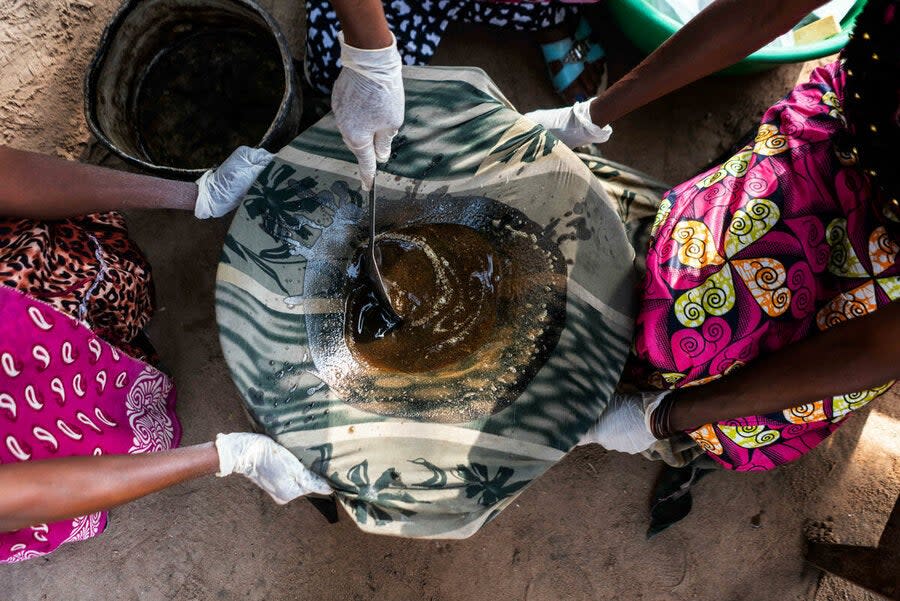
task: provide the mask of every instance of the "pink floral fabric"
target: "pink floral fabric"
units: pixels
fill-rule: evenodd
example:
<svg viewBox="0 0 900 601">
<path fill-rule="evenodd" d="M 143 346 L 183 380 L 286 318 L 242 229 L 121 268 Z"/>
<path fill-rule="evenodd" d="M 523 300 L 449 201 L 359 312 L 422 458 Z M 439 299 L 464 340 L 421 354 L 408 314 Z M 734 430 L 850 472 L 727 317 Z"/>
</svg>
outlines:
<svg viewBox="0 0 900 601">
<path fill-rule="evenodd" d="M 871 201 L 876 192 L 850 152 L 843 152 L 837 142 L 846 128 L 841 109 L 845 75 L 837 62 L 814 70 L 808 82 L 800 85 L 765 113 L 754 141 L 724 163 L 668 191 L 660 207 L 647 259 L 648 270 L 638 322 L 635 350 L 641 378 L 663 388 L 703 384 L 796 341 L 841 322 L 870 313 L 900 297 L 900 272 L 895 261 L 900 247 L 889 236 Z M 813 402 L 775 414 L 747 417 L 706 425 L 688 434 L 724 468 L 742 471 L 770 469 L 801 457 L 834 431 L 844 419 L 889 388 L 890 383 L 877 388 Z"/>
<path fill-rule="evenodd" d="M 11 288 L 0 286 L 0 464 L 75 456 L 153 452 L 176 447 L 182 432 L 174 411 L 175 391 L 169 378 L 151 366 L 127 355 L 98 337 L 82 323 L 44 303 L 33 299 Z M 48 524 L 39 524 L 14 532 L 0 533 L 0 563 L 11 563 L 47 554 L 66 542 L 83 540 L 97 535 L 106 525 L 106 513 L 95 514 Z"/>
</svg>

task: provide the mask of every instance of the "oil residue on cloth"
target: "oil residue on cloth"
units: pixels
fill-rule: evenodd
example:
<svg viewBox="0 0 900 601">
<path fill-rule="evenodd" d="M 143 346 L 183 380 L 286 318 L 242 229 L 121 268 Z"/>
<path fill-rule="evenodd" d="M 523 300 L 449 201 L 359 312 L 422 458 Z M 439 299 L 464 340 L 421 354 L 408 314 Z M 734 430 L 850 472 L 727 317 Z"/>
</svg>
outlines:
<svg viewBox="0 0 900 601">
<path fill-rule="evenodd" d="M 157 164 L 183 168 L 205 168 L 217 165 L 239 145 L 256 145 L 262 139 L 278 110 L 284 91 L 284 79 L 279 49 L 273 37 L 236 29 L 214 29 L 193 34 L 160 53 L 149 66 L 136 96 L 136 110 L 140 142 L 147 159 Z"/>
</svg>

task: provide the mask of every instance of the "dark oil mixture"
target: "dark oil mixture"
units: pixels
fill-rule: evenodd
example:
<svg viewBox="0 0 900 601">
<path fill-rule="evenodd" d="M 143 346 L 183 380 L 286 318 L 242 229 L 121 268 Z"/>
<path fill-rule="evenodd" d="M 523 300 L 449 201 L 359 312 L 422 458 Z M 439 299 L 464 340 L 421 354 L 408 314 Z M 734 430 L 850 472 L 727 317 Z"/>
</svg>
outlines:
<svg viewBox="0 0 900 601">
<path fill-rule="evenodd" d="M 363 269 L 363 253 L 358 254 L 352 272 L 345 316 L 345 335 L 350 350 L 359 360 L 382 370 L 411 373 L 431 371 L 456 363 L 473 354 L 493 334 L 495 326 L 512 295 L 508 285 L 512 279 L 513 261 L 497 249 L 478 231 L 463 225 L 445 223 L 407 226 L 382 235 L 375 242 L 380 255 L 380 271 L 388 286 L 391 304 L 402 320 L 396 325 L 379 302 Z"/>
<path fill-rule="evenodd" d="M 285 87 L 279 48 L 271 36 L 239 30 L 218 29 L 194 34 L 161 53 L 149 67 L 137 94 L 136 105 L 139 136 L 146 158 L 158 164 L 182 168 L 206 168 L 219 164 L 239 145 L 258 145 L 277 113 Z"/>
<path fill-rule="evenodd" d="M 305 317 L 310 352 L 319 376 L 345 402 L 360 410 L 381 415 L 446 423 L 458 423 L 497 413 L 518 398 L 550 357 L 562 333 L 566 317 L 567 261 L 554 237 L 518 209 L 485 197 L 470 196 L 440 199 L 428 203 L 384 204 L 383 223 L 400 224 L 386 228 L 376 239 L 376 254 L 392 305 L 403 318 L 395 328 L 379 305 L 363 266 L 368 229 L 364 221 L 356 228 L 332 228 L 320 257 L 306 264 L 305 293 L 312 298 L 341 300 L 343 311 L 311 311 Z"/>
</svg>

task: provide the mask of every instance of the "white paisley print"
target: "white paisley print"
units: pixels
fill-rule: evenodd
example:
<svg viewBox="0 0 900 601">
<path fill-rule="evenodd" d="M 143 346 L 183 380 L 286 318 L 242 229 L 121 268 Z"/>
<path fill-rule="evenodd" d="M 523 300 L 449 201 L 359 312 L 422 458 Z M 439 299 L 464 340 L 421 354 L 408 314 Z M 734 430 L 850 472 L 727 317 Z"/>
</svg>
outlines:
<svg viewBox="0 0 900 601">
<path fill-rule="evenodd" d="M 20 543 L 12 546 L 10 555 L 1 563 L 16 563 L 42 556 L 48 554 L 43 552 L 29 549 L 27 549 L 25 545 Z"/>
<path fill-rule="evenodd" d="M 148 366 L 141 373 L 133 383 L 126 400 L 126 411 L 134 437 L 129 453 L 157 452 L 171 448 L 175 434 L 173 422 L 167 412 L 167 400 L 172 387 L 171 380 L 158 370 Z"/>
<path fill-rule="evenodd" d="M 62 543 L 76 542 L 89 539 L 100 533 L 103 514 L 99 512 L 79 517 L 72 520 L 72 532 Z"/>
</svg>

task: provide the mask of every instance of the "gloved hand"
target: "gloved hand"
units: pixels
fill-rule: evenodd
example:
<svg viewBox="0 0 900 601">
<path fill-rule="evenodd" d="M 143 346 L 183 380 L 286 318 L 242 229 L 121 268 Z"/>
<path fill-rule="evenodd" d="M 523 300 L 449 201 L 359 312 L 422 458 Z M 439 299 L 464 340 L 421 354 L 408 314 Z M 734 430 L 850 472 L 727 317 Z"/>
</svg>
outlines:
<svg viewBox="0 0 900 601">
<path fill-rule="evenodd" d="M 236 208 L 260 173 L 273 160 L 274 155 L 264 149 L 240 146 L 217 168 L 206 171 L 196 182 L 199 190 L 194 212 L 196 217 L 200 219 L 222 216 Z"/>
<path fill-rule="evenodd" d="M 590 105 L 593 99 L 589 99 L 569 107 L 556 109 L 536 110 L 523 115 L 541 125 L 570 148 L 575 148 L 593 143 L 603 143 L 609 140 L 612 133 L 611 125 L 601 127 L 594 124 L 590 116 Z"/>
<path fill-rule="evenodd" d="M 309 493 L 329 494 L 333 491 L 323 479 L 306 468 L 291 452 L 268 437 L 260 434 L 246 433 L 233 433 L 229 434 L 218 434 L 215 443 L 219 455 L 220 469 L 216 476 L 223 477 L 235 473 L 244 475 L 265 491 L 279 504 L 284 504 L 296 498 Z"/>
<path fill-rule="evenodd" d="M 649 417 L 669 391 L 660 392 L 645 392 L 633 395 L 614 393 L 610 399 L 606 409 L 597 422 L 579 441 L 579 445 L 595 442 L 607 449 L 633 454 L 642 452 L 650 448 L 657 440 L 651 432 Z"/>
<path fill-rule="evenodd" d="M 384 49 L 372 50 L 359 49 L 346 44 L 342 32 L 339 37 L 343 67 L 332 91 L 332 106 L 339 130 L 345 143 L 357 158 L 364 191 L 368 191 L 372 184 L 376 169 L 376 161 L 385 163 L 390 157 L 391 143 L 403 122 L 405 106 L 405 100 L 401 69 L 401 58 L 394 39 L 392 45 Z"/>
</svg>

